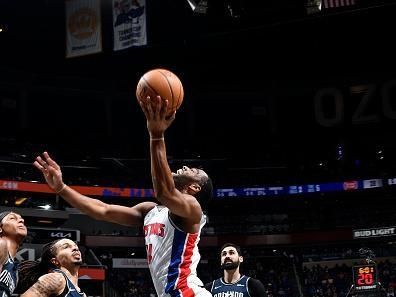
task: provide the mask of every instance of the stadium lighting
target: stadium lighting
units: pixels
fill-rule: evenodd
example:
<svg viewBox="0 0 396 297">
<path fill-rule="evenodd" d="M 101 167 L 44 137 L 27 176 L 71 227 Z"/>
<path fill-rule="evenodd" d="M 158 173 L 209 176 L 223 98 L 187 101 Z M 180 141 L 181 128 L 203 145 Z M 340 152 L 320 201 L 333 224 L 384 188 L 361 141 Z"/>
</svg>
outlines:
<svg viewBox="0 0 396 297">
<path fill-rule="evenodd" d="M 200 0 L 198 3 L 193 0 L 187 0 L 188 3 L 193 11 L 194 12 L 201 14 L 206 14 L 207 12 L 208 5 L 207 0 Z"/>
</svg>

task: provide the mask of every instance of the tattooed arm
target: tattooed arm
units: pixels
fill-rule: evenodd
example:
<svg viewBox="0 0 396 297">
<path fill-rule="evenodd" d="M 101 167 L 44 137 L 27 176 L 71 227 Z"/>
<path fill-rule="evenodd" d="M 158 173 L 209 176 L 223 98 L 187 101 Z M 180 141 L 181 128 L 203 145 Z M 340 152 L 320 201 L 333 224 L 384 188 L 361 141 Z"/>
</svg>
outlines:
<svg viewBox="0 0 396 297">
<path fill-rule="evenodd" d="M 37 282 L 24 293 L 20 297 L 44 297 L 55 296 L 60 295 L 63 291 L 66 285 L 66 281 L 63 275 L 59 273 L 49 273 L 40 277 Z"/>
</svg>

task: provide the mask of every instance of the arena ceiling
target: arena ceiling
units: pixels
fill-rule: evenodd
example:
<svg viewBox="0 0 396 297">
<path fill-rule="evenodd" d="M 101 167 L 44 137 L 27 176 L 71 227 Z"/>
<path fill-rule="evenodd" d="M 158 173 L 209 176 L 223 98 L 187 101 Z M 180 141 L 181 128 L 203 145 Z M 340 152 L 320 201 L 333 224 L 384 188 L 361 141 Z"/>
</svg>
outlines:
<svg viewBox="0 0 396 297">
<path fill-rule="evenodd" d="M 308 14 L 305 1 L 241 1 L 207 1 L 207 13 L 194 13 L 187 0 L 147 1 L 150 14 L 149 42 L 148 47 L 112 52 L 112 36 L 110 30 L 103 30 L 103 53 L 72 59 L 65 59 L 65 25 L 63 1 L 0 1 L 0 23 L 6 30 L 0 34 L 0 84 L 1 96 L 0 123 L 2 127 L 1 140 L 12 141 L 9 150 L 2 144 L 1 149 L 6 153 L 13 150 L 13 143 L 38 143 L 63 150 L 65 145 L 71 146 L 69 151 L 80 152 L 82 147 L 94 154 L 100 153 L 147 157 L 146 134 L 142 116 L 133 97 L 135 83 L 147 69 L 160 66 L 172 69 L 182 77 L 186 87 L 186 100 L 178 117 L 179 124 L 170 132 L 170 151 L 179 156 L 194 156 L 247 159 L 253 164 L 259 160 L 281 164 L 289 162 L 297 164 L 335 158 L 336 145 L 344 144 L 352 162 L 357 158 L 376 158 L 376 152 L 382 147 L 394 148 L 394 118 L 384 109 L 383 98 L 396 77 L 393 39 L 395 24 L 395 6 L 393 1 L 359 1 L 357 6 Z M 344 107 L 341 122 L 326 128 L 314 112 L 317 93 L 326 88 L 341 90 Z M 377 122 L 364 122 L 358 125 L 353 121 L 361 100 L 370 91 L 370 105 L 365 105 L 365 115 L 372 115 L 372 109 L 377 116 Z M 103 25 L 111 23 L 110 1 L 103 1 Z M 56 118 L 48 126 L 47 114 Z M 330 102 L 329 113 L 335 115 Z"/>
</svg>

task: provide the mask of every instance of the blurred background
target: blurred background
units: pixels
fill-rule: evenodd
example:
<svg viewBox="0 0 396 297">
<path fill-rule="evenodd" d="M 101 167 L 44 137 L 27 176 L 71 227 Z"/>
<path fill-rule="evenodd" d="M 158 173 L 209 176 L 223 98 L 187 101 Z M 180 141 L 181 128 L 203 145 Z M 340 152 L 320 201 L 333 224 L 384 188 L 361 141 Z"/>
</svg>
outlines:
<svg viewBox="0 0 396 297">
<path fill-rule="evenodd" d="M 145 72 L 154 68 L 166 68 L 177 74 L 183 83 L 185 93 L 184 102 L 166 136 L 170 167 L 174 170 L 183 165 L 203 167 L 213 178 L 216 196 L 200 244 L 202 256 L 199 272 L 204 283 L 221 276 L 219 250 L 222 243 L 230 241 L 241 245 L 245 256 L 242 272 L 262 280 L 269 296 L 345 296 L 355 293 L 353 267 L 366 262 L 369 253 L 377 264 L 377 289 L 363 294 L 394 296 L 396 284 L 395 227 L 396 142 L 394 136 L 396 120 L 396 67 L 394 37 L 396 1 L 342 0 L 292 0 L 264 1 L 242 0 L 146 0 L 139 5 L 144 8 L 144 15 L 130 17 L 130 23 L 146 26 L 145 43 L 117 50 L 114 11 L 122 5 L 132 5 L 134 1 L 98 0 L 98 16 L 95 20 L 96 29 L 100 27 L 96 53 L 70 56 L 68 4 L 75 3 L 91 4 L 96 1 L 1 0 L 0 9 L 0 210 L 14 209 L 26 219 L 30 234 L 18 257 L 22 259 L 38 257 L 41 244 L 59 237 L 68 237 L 80 241 L 87 265 L 82 273 L 82 287 L 89 296 L 156 296 L 145 263 L 145 254 L 140 227 L 128 228 L 92 220 L 71 207 L 42 184 L 44 180 L 31 164 L 39 153 L 47 151 L 61 164 L 65 182 L 86 194 L 107 202 L 131 206 L 142 201 L 152 200 L 148 137 L 145 120 L 135 98 L 136 83 Z"/>
</svg>

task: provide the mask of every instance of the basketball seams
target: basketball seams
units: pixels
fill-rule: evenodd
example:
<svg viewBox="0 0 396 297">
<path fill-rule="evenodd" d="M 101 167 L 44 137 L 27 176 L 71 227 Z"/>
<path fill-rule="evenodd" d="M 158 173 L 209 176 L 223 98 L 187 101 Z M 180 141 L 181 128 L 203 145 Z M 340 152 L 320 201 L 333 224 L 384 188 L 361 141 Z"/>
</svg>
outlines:
<svg viewBox="0 0 396 297">
<path fill-rule="evenodd" d="M 176 110 L 178 108 L 180 95 L 180 85 L 178 87 L 179 91 L 178 89 L 179 92 L 177 93 L 179 94 L 177 97 L 175 94 L 175 102 L 176 100 L 175 106 Z M 175 92 L 176 94 L 176 89 Z"/>
<path fill-rule="evenodd" d="M 162 70 L 158 70 L 159 73 L 165 78 L 169 88 L 171 94 L 172 100 L 171 110 L 173 111 L 176 107 L 174 104 L 175 99 L 173 90 L 172 86 L 169 81 L 165 73 L 162 72 Z"/>
<path fill-rule="evenodd" d="M 137 98 L 144 101 L 149 96 L 153 96 L 160 95 L 163 99 L 167 99 L 170 101 L 167 109 L 167 113 L 173 112 L 179 108 L 183 102 L 184 95 L 184 91 L 182 83 L 176 75 L 170 71 L 166 69 L 157 68 L 149 71 L 144 74 L 141 78 L 138 84 L 136 91 Z"/>
<path fill-rule="evenodd" d="M 184 96 L 183 91 L 184 93 L 183 87 L 180 83 L 179 85 L 179 94 L 176 107 L 177 109 L 181 106 L 182 100 L 183 94 Z"/>
<path fill-rule="evenodd" d="M 151 86 L 147 79 L 143 76 L 142 78 L 147 86 L 148 87 L 152 90 L 154 94 L 158 94 L 158 93 L 152 85 Z"/>
</svg>

